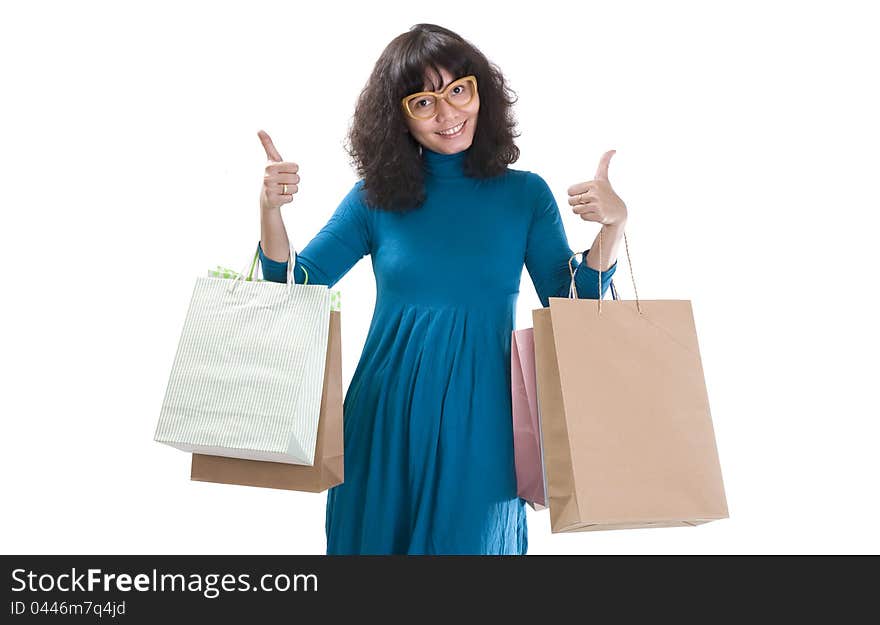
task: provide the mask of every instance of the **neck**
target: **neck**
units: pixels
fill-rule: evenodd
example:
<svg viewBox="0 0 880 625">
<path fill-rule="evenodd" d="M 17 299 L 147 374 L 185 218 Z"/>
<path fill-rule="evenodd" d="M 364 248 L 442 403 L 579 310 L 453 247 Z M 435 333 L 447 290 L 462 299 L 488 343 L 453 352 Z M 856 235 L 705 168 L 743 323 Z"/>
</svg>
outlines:
<svg viewBox="0 0 880 625">
<path fill-rule="evenodd" d="M 464 176 L 464 162 L 468 152 L 468 148 L 453 154 L 445 154 L 434 151 L 422 146 L 422 157 L 426 172 L 429 176 L 445 178 Z"/>
</svg>

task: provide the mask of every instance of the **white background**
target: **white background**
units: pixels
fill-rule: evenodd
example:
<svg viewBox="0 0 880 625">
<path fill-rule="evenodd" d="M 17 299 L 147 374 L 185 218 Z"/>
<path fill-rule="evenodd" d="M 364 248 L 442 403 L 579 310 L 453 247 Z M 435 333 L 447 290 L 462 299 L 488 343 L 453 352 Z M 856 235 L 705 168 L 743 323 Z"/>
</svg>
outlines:
<svg viewBox="0 0 880 625">
<path fill-rule="evenodd" d="M 505 2 L 491 3 L 368 3 L 346 6 L 330 3 L 17 3 L 0 10 L 0 54 L 4 60 L 0 126 L 0 251 L 3 265 L 2 420 L 0 551 L 7 553 L 324 553 L 325 495 L 190 482 L 189 455 L 151 440 L 195 278 L 217 263 L 239 268 L 249 260 L 259 237 L 258 193 L 266 158 L 256 130 L 267 129 L 284 158 L 300 163 L 301 191 L 282 211 L 294 246 L 304 248 L 357 178 L 342 147 L 356 98 L 386 43 L 418 22 L 442 23 L 473 42 L 504 71 L 518 97 L 521 158 L 513 167 L 539 172 L 554 190 L 573 249 L 588 248 L 599 228 L 569 212 L 566 188 L 592 178 L 602 152 L 615 148 L 609 180 L 629 208 L 628 238 L 640 298 L 692 300 L 731 518 L 695 527 L 551 535 L 548 514 L 529 511 L 529 553 L 880 553 L 878 482 L 878 218 L 877 26 L 864 3 Z M 376 289 L 368 257 L 339 282 L 343 305 L 344 388 L 348 387 L 370 320 Z M 524 272 L 517 327 L 527 327 L 539 299 Z M 625 256 L 615 281 L 624 299 L 634 298 Z"/>
</svg>

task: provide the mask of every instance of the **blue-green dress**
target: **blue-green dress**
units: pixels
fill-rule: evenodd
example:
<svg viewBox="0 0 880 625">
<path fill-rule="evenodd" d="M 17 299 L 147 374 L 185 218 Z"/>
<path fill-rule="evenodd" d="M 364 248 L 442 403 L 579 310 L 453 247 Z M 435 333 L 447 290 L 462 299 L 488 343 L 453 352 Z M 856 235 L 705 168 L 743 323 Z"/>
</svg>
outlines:
<svg viewBox="0 0 880 625">
<path fill-rule="evenodd" d="M 510 378 L 510 346 L 523 264 L 528 271 L 543 307 L 551 296 L 568 297 L 570 278 L 568 262 L 571 254 L 556 201 L 545 180 L 533 172 L 511 169 L 496 178 L 479 180 L 463 175 L 464 152 L 448 155 L 423 149 L 427 198 L 422 207 L 405 214 L 371 209 L 364 203 L 361 179 L 353 186 L 325 225 L 297 256 L 294 279 L 303 284 L 307 269 L 310 284 L 335 285 L 361 257 L 370 254 L 376 282 L 376 303 L 364 347 L 344 400 L 344 482 L 328 491 L 326 509 L 327 554 L 526 554 L 528 541 L 525 502 L 517 496 L 513 449 Z M 599 297 L 599 273 L 575 260 L 577 294 L 584 299 Z M 287 263 L 271 260 L 259 250 L 265 279 L 285 282 Z M 616 263 L 601 275 L 603 294 L 616 269 Z"/>
</svg>

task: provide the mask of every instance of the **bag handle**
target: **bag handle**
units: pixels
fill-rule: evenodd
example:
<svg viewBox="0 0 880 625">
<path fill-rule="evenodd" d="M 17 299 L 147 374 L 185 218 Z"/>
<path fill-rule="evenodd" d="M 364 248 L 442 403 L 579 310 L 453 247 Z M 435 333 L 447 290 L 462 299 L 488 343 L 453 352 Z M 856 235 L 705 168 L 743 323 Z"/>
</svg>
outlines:
<svg viewBox="0 0 880 625">
<path fill-rule="evenodd" d="M 297 254 L 292 244 L 290 247 L 290 258 L 287 265 L 287 279 L 286 283 L 290 292 L 292 288 L 295 283 L 293 273 L 296 262 Z M 248 271 L 246 281 L 252 281 L 254 278 L 254 273 L 259 261 L 260 244 L 258 240 L 258 244 L 256 249 Z M 226 291 L 232 293 L 240 281 L 244 280 L 245 272 L 248 266 L 245 266 Z M 306 277 L 304 284 L 308 284 L 308 274 L 304 267 L 302 267 Z"/>
<path fill-rule="evenodd" d="M 571 277 L 569 293 L 569 298 L 577 298 L 577 294 L 575 282 L 575 276 L 577 269 L 572 268 L 572 260 L 580 254 L 582 258 L 581 264 L 586 263 L 586 251 L 573 254 L 568 261 Z M 623 232 L 627 261 L 634 289 L 636 304 L 639 314 L 642 314 L 635 281 L 625 230 Z M 600 269 L 598 279 L 599 289 L 598 310 L 601 314 L 602 291 L 601 289 L 602 281 L 602 270 Z M 602 266 L 602 250 L 603 230 L 599 231 L 599 249 L 600 267 Z M 613 300 L 619 300 L 614 283 L 612 278 L 610 285 Z"/>
</svg>

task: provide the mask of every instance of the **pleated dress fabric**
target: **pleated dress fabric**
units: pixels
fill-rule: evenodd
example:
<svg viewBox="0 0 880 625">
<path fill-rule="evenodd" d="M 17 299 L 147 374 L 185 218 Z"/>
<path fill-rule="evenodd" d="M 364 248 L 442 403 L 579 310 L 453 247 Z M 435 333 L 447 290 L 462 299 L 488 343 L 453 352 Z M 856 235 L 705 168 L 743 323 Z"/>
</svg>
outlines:
<svg viewBox="0 0 880 625">
<path fill-rule="evenodd" d="M 367 207 L 361 179 L 356 183 L 318 234 L 298 253 L 293 277 L 302 284 L 307 270 L 310 284 L 335 285 L 359 259 L 370 254 L 376 282 L 376 302 L 364 347 L 344 399 L 344 482 L 327 492 L 326 511 L 327 554 L 523 555 L 528 547 L 525 502 L 517 496 L 513 448 L 510 378 L 510 345 L 521 276 L 525 265 L 543 307 L 551 296 L 568 297 L 570 280 L 569 259 L 572 255 L 558 206 L 545 180 L 533 172 L 511 169 L 491 179 L 474 179 L 463 174 L 466 151 L 446 155 L 423 148 L 426 200 L 422 206 L 405 214 Z M 574 259 L 578 298 L 599 297 L 599 273 Z M 287 263 L 267 258 L 260 249 L 265 279 L 285 282 Z M 603 294 L 617 267 L 601 273 Z M 358 305 L 348 300 L 346 310 Z"/>
</svg>

